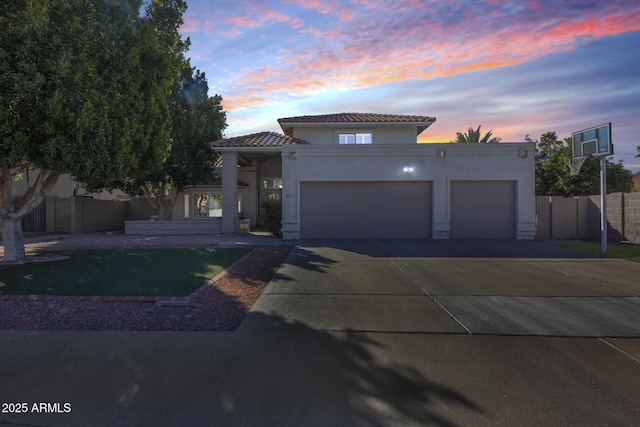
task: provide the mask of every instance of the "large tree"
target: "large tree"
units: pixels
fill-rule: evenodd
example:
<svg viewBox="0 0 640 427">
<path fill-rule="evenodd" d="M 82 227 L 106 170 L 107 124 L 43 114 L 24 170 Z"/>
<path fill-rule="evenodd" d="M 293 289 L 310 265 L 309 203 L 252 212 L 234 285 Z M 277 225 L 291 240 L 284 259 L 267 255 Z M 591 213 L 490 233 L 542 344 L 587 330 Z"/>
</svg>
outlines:
<svg viewBox="0 0 640 427">
<path fill-rule="evenodd" d="M 536 180 L 536 194 L 568 197 L 590 195 L 600 194 L 600 160 L 595 158 L 587 159 L 582 166 L 578 175 L 572 176 L 568 167 L 564 162 L 565 158 L 571 156 L 571 138 L 558 139 L 556 132 L 548 132 L 541 135 L 540 141 L 533 141 L 527 134 L 526 141 L 535 142 L 537 147 L 535 168 Z M 607 193 L 618 192 L 630 192 L 633 188 L 633 180 L 631 171 L 625 169 L 622 161 L 614 162 L 607 160 Z"/>
<path fill-rule="evenodd" d="M 454 142 L 459 143 L 499 143 L 502 139 L 499 137 L 492 137 L 492 129 L 483 136 L 481 134 L 481 124 L 475 130 L 471 127 L 468 128 L 468 132 L 466 133 L 456 132 L 456 138 Z"/>
<path fill-rule="evenodd" d="M 127 177 L 120 187 L 132 196 L 143 196 L 158 212 L 158 220 L 163 220 L 170 215 L 181 191 L 187 186 L 210 181 L 213 177 L 216 154 L 208 143 L 222 138 L 226 123 L 226 115 L 221 106 L 222 97 L 218 95 L 210 97 L 208 83 L 204 73 L 191 67 L 188 60 L 183 65 L 181 77 L 176 83 L 170 100 L 172 145 L 168 156 L 165 161 L 154 168 L 139 171 Z"/>
<path fill-rule="evenodd" d="M 154 167 L 166 157 L 170 144 L 170 129 L 165 125 L 169 116 L 168 101 L 183 47 L 176 37 L 186 5 L 183 0 L 155 0 L 146 6 L 144 16 L 140 14 L 142 0 L 17 0 L 0 4 L 0 187 L 0 220 L 6 261 L 23 261 L 25 256 L 19 220 L 38 205 L 48 190 L 52 188 L 60 174 L 68 173 L 92 189 L 110 186 L 133 171 Z M 34 168 L 39 171 L 25 194 L 18 197 L 12 195 L 12 174 L 21 168 Z"/>
</svg>

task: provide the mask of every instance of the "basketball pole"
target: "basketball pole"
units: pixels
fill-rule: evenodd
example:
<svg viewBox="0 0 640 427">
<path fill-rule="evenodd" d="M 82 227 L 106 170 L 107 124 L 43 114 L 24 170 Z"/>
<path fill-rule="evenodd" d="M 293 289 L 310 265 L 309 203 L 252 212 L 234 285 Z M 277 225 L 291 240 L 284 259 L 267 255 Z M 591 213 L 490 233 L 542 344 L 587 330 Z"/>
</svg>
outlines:
<svg viewBox="0 0 640 427">
<path fill-rule="evenodd" d="M 600 159 L 600 172 L 601 214 L 601 250 L 602 254 L 607 254 L 607 228 L 606 201 L 607 178 L 606 173 L 606 156 L 602 156 Z"/>
</svg>

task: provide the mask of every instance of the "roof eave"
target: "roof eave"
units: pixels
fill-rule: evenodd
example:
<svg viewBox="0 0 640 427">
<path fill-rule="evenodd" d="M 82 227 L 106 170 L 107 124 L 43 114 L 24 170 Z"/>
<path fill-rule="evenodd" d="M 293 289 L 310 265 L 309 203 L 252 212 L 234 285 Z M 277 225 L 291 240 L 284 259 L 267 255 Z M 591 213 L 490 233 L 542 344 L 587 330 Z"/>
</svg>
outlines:
<svg viewBox="0 0 640 427">
<path fill-rule="evenodd" d="M 425 124 L 419 125 L 417 127 L 417 135 L 419 135 L 423 132 L 435 122 L 435 120 L 429 122 L 425 122 Z"/>
<path fill-rule="evenodd" d="M 347 128 L 370 127 L 397 126 L 416 126 L 418 135 L 424 131 L 436 121 L 435 118 L 429 121 L 411 122 L 395 121 L 397 122 L 307 122 L 285 123 L 280 123 L 283 133 L 288 136 L 293 137 L 293 127 L 338 127 Z"/>
<path fill-rule="evenodd" d="M 214 151 L 223 152 L 282 152 L 282 146 L 262 147 L 257 146 L 255 147 L 243 147 L 221 146 L 212 146 Z"/>
</svg>

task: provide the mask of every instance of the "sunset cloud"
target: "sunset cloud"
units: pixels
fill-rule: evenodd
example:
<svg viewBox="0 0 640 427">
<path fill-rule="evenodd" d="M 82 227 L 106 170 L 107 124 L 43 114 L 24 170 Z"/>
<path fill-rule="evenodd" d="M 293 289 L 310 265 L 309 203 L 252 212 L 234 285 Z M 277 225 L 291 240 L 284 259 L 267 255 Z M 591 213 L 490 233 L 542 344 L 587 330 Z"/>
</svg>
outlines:
<svg viewBox="0 0 640 427">
<path fill-rule="evenodd" d="M 355 0 L 349 2 L 322 0 L 217 1 L 191 0 L 182 31 L 192 39 L 191 57 L 198 58 L 198 66 L 206 71 L 212 90 L 223 95 L 227 111 L 236 113 L 234 117 L 284 103 L 292 107 L 306 98 L 319 99 L 337 92 L 376 90 L 404 84 L 427 84 L 431 81 L 443 82 L 461 75 L 492 72 L 519 67 L 550 56 L 566 54 L 597 40 L 640 32 L 640 5 L 626 0 L 583 3 L 572 1 L 531 0 L 526 2 L 483 1 Z M 541 118 L 547 120 L 547 113 L 539 113 Z M 594 63 L 606 59 L 593 58 Z M 426 112 L 438 116 L 437 111 Z"/>
</svg>

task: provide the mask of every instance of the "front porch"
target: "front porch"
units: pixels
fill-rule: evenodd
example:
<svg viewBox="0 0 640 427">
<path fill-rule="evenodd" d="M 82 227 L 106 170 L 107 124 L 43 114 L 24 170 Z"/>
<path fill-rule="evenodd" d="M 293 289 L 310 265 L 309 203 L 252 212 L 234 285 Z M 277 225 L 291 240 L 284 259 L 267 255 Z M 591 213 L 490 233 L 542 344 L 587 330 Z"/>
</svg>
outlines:
<svg viewBox="0 0 640 427">
<path fill-rule="evenodd" d="M 255 223 L 260 224 L 260 213 L 263 203 L 267 200 L 281 200 L 283 184 L 282 175 L 282 150 L 284 146 L 289 146 L 309 143 L 299 139 L 271 132 L 264 132 L 255 134 L 217 141 L 211 144 L 214 149 L 221 154 L 222 166 L 222 200 L 239 200 L 238 179 L 251 181 L 248 200 L 242 202 L 243 208 L 242 215 L 246 218 L 255 218 Z M 227 204 L 222 209 L 221 224 L 221 232 L 225 234 L 238 233 L 238 203 Z M 247 211 L 244 207 L 251 207 Z M 248 194 L 245 188 L 244 195 Z"/>
</svg>

